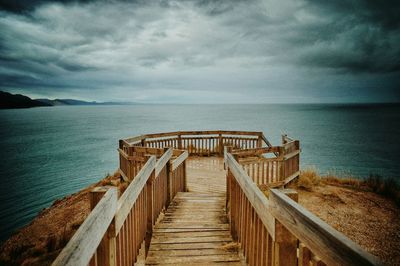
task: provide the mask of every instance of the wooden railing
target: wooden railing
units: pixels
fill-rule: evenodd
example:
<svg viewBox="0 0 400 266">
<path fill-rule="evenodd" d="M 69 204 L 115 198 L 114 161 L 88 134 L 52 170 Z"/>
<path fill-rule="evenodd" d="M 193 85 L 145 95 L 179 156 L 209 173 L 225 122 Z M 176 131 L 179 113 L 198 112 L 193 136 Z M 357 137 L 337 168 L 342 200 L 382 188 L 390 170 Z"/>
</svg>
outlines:
<svg viewBox="0 0 400 266">
<path fill-rule="evenodd" d="M 225 156 L 228 170 L 227 177 L 227 190 L 228 200 L 227 204 L 228 216 L 232 235 L 238 242 L 248 265 L 355 265 L 379 265 L 380 263 L 375 257 L 363 250 L 356 244 L 295 202 L 298 194 L 292 190 L 282 190 L 272 189 L 267 193 L 269 197 L 265 195 L 237 161 L 233 155 L 227 152 Z"/>
<path fill-rule="evenodd" d="M 284 135 L 283 138 L 283 142 L 281 146 L 274 146 L 261 148 L 247 149 L 237 149 L 228 146 L 226 150 L 231 152 L 245 171 L 257 185 L 267 185 L 271 187 L 279 187 L 287 184 L 300 175 L 300 144 L 298 140 L 293 140 Z"/>
<path fill-rule="evenodd" d="M 91 193 L 91 201 L 92 211 L 53 263 L 53 265 L 132 265 L 138 258 L 139 250 L 143 247 L 146 254 L 149 248 L 153 227 L 159 215 L 167 206 L 176 193 L 186 189 L 186 175 L 185 166 L 188 153 L 184 151 L 170 149 L 156 149 L 135 146 L 127 147 L 121 146 L 119 150 L 121 162 L 119 171 L 130 184 L 118 200 L 118 193 L 115 187 L 97 187 Z"/>
<path fill-rule="evenodd" d="M 224 160 L 227 170 L 227 212 L 232 236 L 239 243 L 246 261 L 251 265 L 378 265 L 376 258 L 364 251 L 357 245 L 296 203 L 298 194 L 288 189 L 278 190 L 270 187 L 285 185 L 299 175 L 299 162 L 300 150 L 299 141 L 282 136 L 282 146 L 272 146 L 260 132 L 216 131 L 187 131 L 147 135 L 121 140 L 119 144 L 120 167 L 119 171 L 124 180 L 130 183 L 124 193 L 118 198 L 118 190 L 113 187 L 97 187 L 90 193 L 92 211 L 56 259 L 52 265 L 133 265 L 137 260 L 141 248 L 147 256 L 154 224 L 178 192 L 186 191 L 186 160 L 189 155 L 224 155 Z M 265 195 L 259 188 L 260 184 L 267 184 L 271 189 Z"/>
<path fill-rule="evenodd" d="M 189 155 L 194 155 L 207 156 L 216 155 L 223 156 L 224 146 L 231 146 L 242 149 L 257 148 L 261 148 L 263 145 L 272 146 L 265 137 L 262 132 L 240 131 L 227 131 L 219 130 L 217 131 L 183 131 L 154 134 L 149 134 L 126 139 L 120 142 L 120 149 L 124 146 L 128 147 L 133 146 L 139 146 L 155 148 L 159 148 L 172 147 L 176 149 L 183 149 L 188 151 Z"/>
</svg>

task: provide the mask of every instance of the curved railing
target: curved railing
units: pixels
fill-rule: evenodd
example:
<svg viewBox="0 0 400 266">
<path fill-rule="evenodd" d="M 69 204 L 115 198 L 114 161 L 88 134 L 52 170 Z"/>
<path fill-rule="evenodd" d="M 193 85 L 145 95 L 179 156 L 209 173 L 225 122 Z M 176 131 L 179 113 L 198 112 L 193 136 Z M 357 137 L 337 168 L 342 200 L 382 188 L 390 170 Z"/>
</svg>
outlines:
<svg viewBox="0 0 400 266">
<path fill-rule="evenodd" d="M 120 148 L 123 149 L 127 147 L 137 146 L 157 148 L 171 147 L 175 149 L 183 149 L 188 151 L 190 155 L 201 155 L 205 156 L 216 155 L 222 156 L 224 151 L 224 146 L 230 145 L 241 149 L 254 148 L 259 148 L 263 146 L 272 146 L 268 140 L 265 137 L 262 132 L 244 131 L 231 131 L 220 130 L 216 131 L 180 131 L 164 133 L 150 134 L 142 135 L 121 140 L 120 141 Z"/>
</svg>

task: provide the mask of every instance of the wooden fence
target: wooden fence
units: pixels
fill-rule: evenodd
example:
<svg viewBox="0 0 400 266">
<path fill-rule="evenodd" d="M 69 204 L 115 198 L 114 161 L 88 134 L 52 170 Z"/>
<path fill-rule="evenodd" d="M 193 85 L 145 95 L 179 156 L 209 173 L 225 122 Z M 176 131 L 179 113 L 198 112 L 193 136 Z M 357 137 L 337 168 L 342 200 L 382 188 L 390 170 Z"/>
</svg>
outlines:
<svg viewBox="0 0 400 266">
<path fill-rule="evenodd" d="M 377 259 L 362 249 L 356 244 L 295 202 L 298 194 L 291 190 L 284 190 L 270 189 L 268 197 L 262 192 L 231 153 L 226 153 L 226 163 L 228 168 L 227 179 L 227 189 L 228 201 L 227 206 L 230 225 L 232 235 L 239 243 L 246 261 L 250 265 L 354 265 L 379 265 L 380 263 Z"/>
<path fill-rule="evenodd" d="M 91 201 L 92 211 L 53 263 L 55 265 L 132 265 L 137 259 L 140 248 L 144 246 L 146 255 L 149 247 L 153 227 L 159 215 L 168 205 L 171 199 L 180 191 L 186 191 L 186 175 L 185 166 L 188 155 L 187 151 L 178 151 L 171 149 L 154 149 L 134 146 L 128 147 L 119 147 L 121 159 L 120 171 L 130 183 L 124 193 L 118 198 L 118 193 L 115 187 L 104 187 L 96 188 L 91 194 Z"/>
<path fill-rule="evenodd" d="M 282 137 L 284 141 L 281 146 L 275 146 L 262 148 L 246 149 L 236 149 L 232 147 L 228 147 L 227 151 L 231 151 L 235 158 L 237 158 L 239 163 L 247 173 L 257 185 L 267 185 L 271 187 L 276 187 L 283 186 L 299 176 L 300 172 L 300 144 L 298 140 L 293 140 L 289 139 L 285 136 Z M 269 154 L 269 158 L 265 157 Z"/>
</svg>

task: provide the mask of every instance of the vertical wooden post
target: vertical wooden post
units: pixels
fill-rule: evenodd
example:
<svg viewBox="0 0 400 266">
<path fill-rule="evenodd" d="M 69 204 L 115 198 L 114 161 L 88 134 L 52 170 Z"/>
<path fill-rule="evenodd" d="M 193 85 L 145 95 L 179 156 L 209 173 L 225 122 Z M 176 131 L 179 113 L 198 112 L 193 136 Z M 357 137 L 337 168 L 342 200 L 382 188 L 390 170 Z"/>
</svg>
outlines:
<svg viewBox="0 0 400 266">
<path fill-rule="evenodd" d="M 285 149 L 282 145 L 280 148 L 279 146 L 279 153 L 280 161 L 279 159 L 280 169 L 279 180 L 277 181 L 282 181 L 286 178 L 285 167 L 286 163 L 284 159 L 285 153 Z"/>
<path fill-rule="evenodd" d="M 101 265 L 108 266 L 106 265 L 112 266 L 116 265 L 116 243 L 115 224 L 113 220 L 109 227 L 107 232 L 103 237 L 97 249 L 95 257 L 96 257 L 96 265 L 103 266 Z M 102 198 L 109 188 L 106 187 L 95 187 L 90 193 L 90 205 L 92 211 L 97 204 Z M 92 265 L 92 260 L 90 264 Z"/>
<path fill-rule="evenodd" d="M 178 149 L 182 149 L 182 139 L 180 134 L 178 134 Z"/>
<path fill-rule="evenodd" d="M 169 160 L 166 165 L 166 185 L 167 196 L 166 203 L 166 208 L 168 207 L 172 199 L 171 196 L 172 195 L 171 190 L 171 180 L 172 176 L 171 165 L 171 160 Z M 169 149 L 167 148 L 163 149 L 166 151 Z"/>
<path fill-rule="evenodd" d="M 262 136 L 260 136 L 262 135 L 258 136 L 257 143 L 257 148 L 261 148 L 262 146 Z"/>
<path fill-rule="evenodd" d="M 222 155 L 224 150 L 223 149 L 223 143 L 222 134 L 219 134 L 218 139 L 219 137 L 219 152 L 218 150 L 219 155 Z"/>
<path fill-rule="evenodd" d="M 287 135 L 286 134 L 282 134 L 282 144 L 286 144 L 287 142 L 287 138 L 286 140 Z"/>
<path fill-rule="evenodd" d="M 154 221 L 153 212 L 154 205 L 153 207 L 153 182 L 155 178 L 155 170 L 153 170 L 151 175 L 148 180 L 146 185 L 147 195 L 147 200 L 146 198 L 147 204 L 147 224 L 146 228 L 145 245 L 145 255 L 147 256 L 149 250 L 152 234 Z"/>
<path fill-rule="evenodd" d="M 186 158 L 185 161 L 183 161 L 182 165 L 183 169 L 182 168 L 183 174 L 183 179 L 184 183 L 183 192 L 188 192 L 187 185 L 187 177 L 186 162 Z"/>
<path fill-rule="evenodd" d="M 173 185 L 173 176 L 172 165 L 171 161 L 168 161 L 167 166 L 167 190 L 168 200 L 167 198 L 168 205 L 166 206 L 169 206 L 169 203 L 172 201 L 173 197 L 173 191 L 172 193 Z"/>
<path fill-rule="evenodd" d="M 296 171 L 300 171 L 300 153 L 297 157 L 296 164 Z M 299 140 L 297 140 L 295 141 L 296 149 L 297 150 L 301 151 L 300 150 L 300 144 Z"/>
<path fill-rule="evenodd" d="M 290 233 L 277 219 L 275 222 L 275 240 L 274 251 L 275 265 L 282 265 L 293 266 L 297 265 L 297 238 Z M 289 197 L 296 202 L 298 202 L 298 195 L 296 191 L 292 189 L 285 189 L 281 191 Z"/>
<path fill-rule="evenodd" d="M 224 146 L 224 169 L 227 170 L 227 166 L 226 163 L 227 159 L 226 155 L 227 153 L 231 153 L 233 149 L 233 146 Z"/>
<path fill-rule="evenodd" d="M 238 204 L 236 201 L 236 197 L 237 189 L 233 174 L 228 170 L 228 176 L 227 174 L 228 180 L 228 184 L 229 184 L 228 188 L 230 192 L 229 195 L 229 205 L 227 202 L 227 211 L 229 206 L 230 222 L 230 229 L 232 237 L 234 241 L 237 241 L 236 220 L 236 215 L 237 215 L 235 211 L 236 209 L 236 204 Z"/>
</svg>

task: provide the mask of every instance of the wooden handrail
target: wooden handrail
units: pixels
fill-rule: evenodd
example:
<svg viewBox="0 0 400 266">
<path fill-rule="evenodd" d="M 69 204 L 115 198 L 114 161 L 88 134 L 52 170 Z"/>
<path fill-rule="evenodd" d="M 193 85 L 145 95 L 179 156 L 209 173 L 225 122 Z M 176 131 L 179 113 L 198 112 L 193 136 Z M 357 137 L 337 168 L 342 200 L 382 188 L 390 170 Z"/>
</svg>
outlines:
<svg viewBox="0 0 400 266">
<path fill-rule="evenodd" d="M 181 155 L 171 162 L 171 170 L 175 170 L 178 166 L 188 158 L 188 152 L 186 151 L 184 151 Z"/>
<path fill-rule="evenodd" d="M 115 229 L 117 233 L 121 228 L 132 207 L 142 190 L 145 186 L 149 178 L 155 167 L 156 161 L 156 156 L 151 156 L 146 163 L 133 180 L 119 199 L 118 202 L 118 210 L 115 216 Z"/>
<path fill-rule="evenodd" d="M 76 232 L 52 264 L 54 266 L 59 266 L 70 265 L 72 266 L 87 265 L 102 239 L 108 228 L 117 210 L 117 201 L 118 193 L 116 188 L 110 187 L 103 197 Z"/>
<path fill-rule="evenodd" d="M 178 131 L 174 132 L 158 133 L 142 135 L 146 138 L 154 138 L 163 137 L 176 136 L 181 135 L 179 136 L 192 135 L 217 135 L 221 134 L 226 135 L 232 135 L 253 136 L 262 136 L 263 132 L 247 131 L 238 131 L 218 130 L 214 130 L 210 131 Z"/>
<path fill-rule="evenodd" d="M 173 154 L 173 149 L 171 148 L 169 148 L 157 162 L 155 166 L 155 176 L 158 176 L 164 166 L 168 163 L 171 158 Z"/>
<path fill-rule="evenodd" d="M 279 152 L 279 148 L 281 147 L 276 146 L 273 146 L 269 147 L 256 148 L 248 149 L 234 149 L 232 152 L 232 154 L 239 156 L 237 157 L 256 156 L 268 153 L 274 153 Z"/>
<path fill-rule="evenodd" d="M 256 185 L 244 171 L 242 167 L 238 163 L 232 155 L 233 154 L 227 153 L 227 165 L 229 170 L 231 171 L 237 182 L 240 186 L 253 207 L 260 218 L 264 225 L 270 233 L 273 239 L 275 238 L 275 224 L 274 217 L 270 214 L 269 209 L 269 201 Z"/>
<path fill-rule="evenodd" d="M 270 201 L 269 209 L 273 216 L 304 244 L 309 247 L 311 251 L 323 260 L 327 265 L 380 265 L 379 260 L 364 250 L 358 245 L 341 233 L 337 231 L 319 218 L 278 190 L 271 188 L 269 196 Z"/>
<path fill-rule="evenodd" d="M 267 244 L 269 252 L 278 252 L 274 255 L 260 255 L 270 263 L 280 265 L 288 261 L 296 261 L 297 257 L 307 265 L 311 259 L 311 255 L 307 257 L 302 257 L 305 251 L 312 252 L 323 265 L 382 265 L 378 259 L 364 250 L 345 236 L 302 207 L 278 189 L 270 189 L 268 199 L 232 155 L 226 151 L 226 163 L 228 167 L 227 182 L 227 194 L 229 202 L 227 204 L 230 216 L 231 230 L 233 236 L 237 235 L 241 236 L 239 242 L 244 250 L 244 255 L 251 266 L 257 259 L 256 252 L 251 248 L 260 243 L 262 250 Z M 256 221 L 260 219 L 265 229 L 259 227 Z M 296 254 L 299 244 L 300 255 Z M 256 233 L 265 232 L 261 236 Z M 247 232 L 252 232 L 249 237 Z"/>
<path fill-rule="evenodd" d="M 132 137 L 126 138 L 122 140 L 128 147 L 133 143 L 136 143 L 148 139 L 168 137 L 178 137 L 187 136 L 208 135 L 225 135 L 232 136 L 230 135 L 247 136 L 252 136 L 257 137 L 261 139 L 265 142 L 267 146 L 273 146 L 269 142 L 265 137 L 262 132 L 250 131 L 238 131 L 218 130 L 211 131 L 180 131 L 160 133 L 148 134 Z"/>
</svg>

